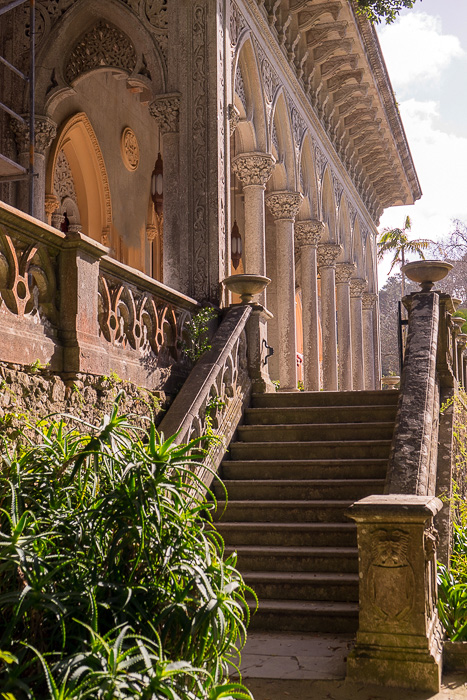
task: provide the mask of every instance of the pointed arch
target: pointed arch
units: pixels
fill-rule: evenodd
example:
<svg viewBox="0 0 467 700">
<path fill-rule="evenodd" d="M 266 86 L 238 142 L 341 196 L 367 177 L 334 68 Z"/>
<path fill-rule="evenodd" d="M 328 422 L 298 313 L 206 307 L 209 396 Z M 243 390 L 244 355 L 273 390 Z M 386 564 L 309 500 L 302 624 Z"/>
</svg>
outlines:
<svg viewBox="0 0 467 700">
<path fill-rule="evenodd" d="M 275 145 L 277 152 L 277 163 L 273 174 L 269 182 L 269 189 L 274 190 L 294 190 L 298 189 L 297 180 L 297 168 L 296 155 L 290 114 L 283 89 L 277 92 L 272 108 L 269 129 L 272 140 L 273 132 L 277 135 L 277 144 Z"/>
<path fill-rule="evenodd" d="M 359 219 L 357 217 L 355 221 L 354 229 L 353 242 L 353 251 L 352 255 L 353 261 L 357 268 L 355 276 L 359 278 L 366 278 L 365 275 L 366 270 L 365 267 L 365 258 L 363 242 Z"/>
<path fill-rule="evenodd" d="M 337 242 L 341 244 L 343 248 L 342 252 L 340 256 L 340 261 L 347 261 L 351 259 L 352 253 L 352 241 L 350 219 L 348 208 L 345 197 L 342 197 L 339 209 L 337 227 Z"/>
<path fill-rule="evenodd" d="M 328 166 L 327 166 L 324 173 L 322 181 L 321 208 L 322 213 L 321 218 L 327 225 L 329 241 L 336 242 L 337 233 L 336 228 L 336 208 L 333 184 L 330 170 Z"/>
<path fill-rule="evenodd" d="M 303 212 L 307 207 L 308 211 L 307 216 L 312 219 L 319 219 L 319 213 L 318 180 L 317 182 L 314 154 L 314 150 L 311 137 L 308 132 L 306 132 L 301 145 L 298 168 L 299 170 L 299 180 L 304 198 L 304 203 L 302 204 Z M 306 218 L 304 214 L 302 217 L 302 209 L 300 213 L 300 218 Z"/>
<path fill-rule="evenodd" d="M 240 121 L 236 129 L 241 143 L 241 148 L 238 152 L 258 151 L 267 152 L 267 138 L 266 115 L 260 71 L 255 50 L 249 33 L 245 33 L 241 42 L 236 59 L 233 64 L 232 86 L 233 90 L 232 102 L 240 112 Z"/>
</svg>

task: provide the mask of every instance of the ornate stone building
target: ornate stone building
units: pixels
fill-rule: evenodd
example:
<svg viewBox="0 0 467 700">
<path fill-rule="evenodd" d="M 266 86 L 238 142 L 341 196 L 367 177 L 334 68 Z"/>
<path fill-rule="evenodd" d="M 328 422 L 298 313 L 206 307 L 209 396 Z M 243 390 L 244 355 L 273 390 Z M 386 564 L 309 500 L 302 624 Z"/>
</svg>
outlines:
<svg viewBox="0 0 467 700">
<path fill-rule="evenodd" d="M 376 34 L 368 22 L 357 17 L 349 0 L 101 0 L 36 0 L 35 160 L 34 217 L 60 229 L 66 223 L 69 232 L 80 231 L 107 248 L 109 256 L 197 301 L 225 305 L 230 301 L 221 280 L 236 272 L 267 275 L 272 281 L 259 300 L 275 317 L 268 322 L 268 342 L 276 351 L 269 364 L 271 377 L 288 390 L 297 386 L 297 367 L 307 389 L 359 389 L 380 386 L 376 262 L 376 226 L 384 207 L 413 203 L 421 192 Z M 27 73 L 29 57 L 29 6 L 23 2 L 1 17 L 0 52 L 10 63 Z M 11 160 L 27 168 L 29 151 L 26 126 L 4 114 L 1 123 L 2 175 L 11 175 Z M 1 102 L 20 114 L 29 113 L 28 92 L 17 75 L 0 65 Z M 29 210 L 27 180 L 1 181 L 0 199 L 23 211 Z M 232 229 L 235 221 L 242 248 L 241 259 L 232 263 Z"/>
</svg>

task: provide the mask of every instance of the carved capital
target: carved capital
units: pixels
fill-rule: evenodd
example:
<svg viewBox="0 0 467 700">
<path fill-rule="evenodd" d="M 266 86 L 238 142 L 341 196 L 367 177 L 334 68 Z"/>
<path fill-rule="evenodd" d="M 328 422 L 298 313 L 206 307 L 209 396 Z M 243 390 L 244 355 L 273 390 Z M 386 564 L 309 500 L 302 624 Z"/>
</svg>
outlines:
<svg viewBox="0 0 467 700">
<path fill-rule="evenodd" d="M 285 219 L 294 221 L 299 209 L 303 196 L 300 192 L 281 191 L 279 192 L 275 192 L 267 196 L 266 203 L 274 218 L 277 219 Z"/>
<path fill-rule="evenodd" d="M 265 186 L 274 169 L 275 163 L 275 159 L 272 155 L 265 153 L 249 153 L 237 155 L 232 162 L 232 169 L 241 181 L 244 186 L 253 185 L 260 185 Z"/>
<path fill-rule="evenodd" d="M 57 196 L 53 194 L 45 194 L 45 211 L 48 216 L 50 216 L 58 209 L 60 204 L 59 200 Z"/>
<path fill-rule="evenodd" d="M 338 263 L 336 266 L 336 271 L 335 275 L 336 279 L 336 283 L 348 283 L 355 272 L 356 271 L 356 267 L 354 263 Z"/>
<path fill-rule="evenodd" d="M 162 237 L 162 233 L 163 219 L 163 215 L 159 215 L 155 214 L 155 221 L 151 224 L 147 224 L 146 228 L 146 232 L 147 240 L 150 242 Z"/>
<path fill-rule="evenodd" d="M 57 126 L 50 118 L 35 115 L 35 152 L 39 154 L 43 155 L 55 137 L 57 132 Z M 15 135 L 19 153 L 27 153 L 29 150 L 29 123 L 22 124 L 16 120 L 11 120 L 11 128 Z M 27 122 L 29 116 L 23 115 Z"/>
<path fill-rule="evenodd" d="M 325 229 L 325 225 L 324 222 L 317 220 L 305 220 L 296 222 L 294 229 L 295 246 L 299 248 L 303 246 L 312 246 L 316 247 L 321 239 Z"/>
<path fill-rule="evenodd" d="M 375 293 L 374 293 L 365 292 L 362 296 L 362 303 L 363 309 L 368 310 L 372 310 L 376 305 L 377 300 L 379 296 Z"/>
<path fill-rule="evenodd" d="M 149 105 L 150 113 L 156 120 L 162 134 L 171 133 L 177 133 L 179 130 L 180 93 L 171 93 L 160 95 Z"/>
<path fill-rule="evenodd" d="M 318 268 L 334 267 L 336 259 L 340 254 L 342 250 L 342 246 L 338 244 L 327 243 L 323 244 L 318 244 Z"/>
<path fill-rule="evenodd" d="M 228 118 L 230 125 L 230 136 L 232 136 L 236 129 L 240 120 L 240 113 L 236 106 L 232 104 L 229 104 L 228 109 Z"/>
<path fill-rule="evenodd" d="M 352 278 L 350 282 L 350 296 L 354 298 L 361 297 L 365 293 L 367 288 L 367 284 L 366 280 L 358 278 Z"/>
</svg>

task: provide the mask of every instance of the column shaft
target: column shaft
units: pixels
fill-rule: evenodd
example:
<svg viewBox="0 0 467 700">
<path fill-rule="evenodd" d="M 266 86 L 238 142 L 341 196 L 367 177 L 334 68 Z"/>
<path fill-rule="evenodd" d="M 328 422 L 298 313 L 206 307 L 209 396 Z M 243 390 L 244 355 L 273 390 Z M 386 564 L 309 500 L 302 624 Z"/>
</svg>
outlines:
<svg viewBox="0 0 467 700">
<path fill-rule="evenodd" d="M 337 341 L 336 314 L 335 283 L 335 271 L 334 267 L 320 267 L 321 283 L 321 308 L 323 343 L 323 390 L 336 391 L 338 387 Z"/>
<path fill-rule="evenodd" d="M 304 386 L 306 391 L 319 391 L 320 387 L 319 331 L 318 287 L 317 280 L 317 253 L 316 246 L 307 245 L 302 247 L 301 258 L 302 309 L 303 327 L 304 375 Z"/>
<path fill-rule="evenodd" d="M 350 303 L 350 280 L 351 276 L 355 271 L 355 265 L 351 263 L 338 263 L 336 266 L 336 292 L 337 314 L 338 348 L 339 389 L 345 391 L 350 391 L 353 387 L 352 364 L 351 318 Z"/>
<path fill-rule="evenodd" d="M 297 371 L 296 328 L 295 305 L 295 274 L 294 263 L 293 230 L 294 224 L 292 220 L 284 219 L 275 219 L 277 248 L 278 253 L 276 262 L 277 278 L 279 282 L 277 301 L 279 348 L 279 378 L 281 389 L 288 390 L 297 390 Z"/>
<path fill-rule="evenodd" d="M 351 279 L 351 327 L 352 349 L 353 385 L 353 390 L 364 390 L 364 384 L 363 329 L 362 304 L 362 295 L 366 286 L 365 280 L 357 279 Z"/>
</svg>

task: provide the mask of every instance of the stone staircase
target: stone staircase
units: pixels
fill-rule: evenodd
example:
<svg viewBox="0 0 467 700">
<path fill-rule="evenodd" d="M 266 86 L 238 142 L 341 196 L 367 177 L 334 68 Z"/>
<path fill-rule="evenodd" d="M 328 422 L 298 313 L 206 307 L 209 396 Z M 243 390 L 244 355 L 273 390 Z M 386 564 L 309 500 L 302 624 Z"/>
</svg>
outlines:
<svg viewBox="0 0 467 700">
<path fill-rule="evenodd" d="M 251 408 L 245 412 L 245 424 L 237 429 L 237 442 L 232 442 L 221 466 L 221 475 L 228 492 L 228 503 L 224 513 L 225 495 L 219 484 L 214 488 L 219 502 L 217 527 L 225 541 L 227 552 L 238 551 L 238 566 L 247 584 L 255 590 L 259 600 L 259 609 L 252 619 L 250 629 L 344 633 L 355 632 L 358 619 L 358 559 L 355 524 L 345 517 L 345 510 L 354 502 L 368 495 L 382 493 L 393 431 L 398 395 L 397 391 L 362 391 L 358 392 L 297 392 L 253 395 Z"/>
</svg>

